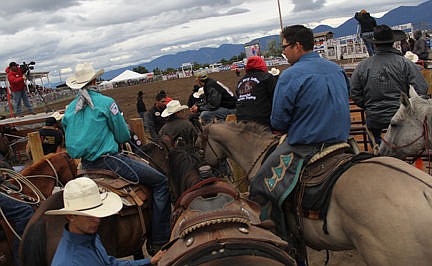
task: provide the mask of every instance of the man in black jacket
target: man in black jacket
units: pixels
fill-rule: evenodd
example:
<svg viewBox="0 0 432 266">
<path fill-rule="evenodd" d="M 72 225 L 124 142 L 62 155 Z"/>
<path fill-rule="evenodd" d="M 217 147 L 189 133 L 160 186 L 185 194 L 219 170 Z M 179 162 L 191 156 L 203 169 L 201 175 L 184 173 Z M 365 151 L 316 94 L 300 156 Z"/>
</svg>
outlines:
<svg viewBox="0 0 432 266">
<path fill-rule="evenodd" d="M 246 66 L 246 75 L 239 80 L 236 91 L 238 97 L 236 107 L 236 115 L 238 121 L 253 121 L 271 128 L 270 119 L 274 91 L 276 83 L 276 80 L 272 74 L 268 73 L 265 61 L 259 56 L 252 56 L 248 58 Z"/>
<path fill-rule="evenodd" d="M 235 114 L 236 98 L 230 89 L 220 82 L 212 79 L 208 78 L 207 74 L 200 74 L 197 78 L 199 85 L 204 88 L 205 102 L 203 105 L 196 105 L 196 104 L 191 107 L 191 112 L 194 113 L 201 112 L 200 116 L 201 122 L 204 125 L 209 123 L 214 118 L 224 120 L 228 114 Z"/>
<path fill-rule="evenodd" d="M 359 22 L 361 29 L 361 37 L 367 49 L 369 56 L 373 56 L 375 52 L 374 46 L 372 42 L 370 40 L 373 35 L 373 30 L 375 26 L 377 26 L 376 20 L 372 17 L 370 15 L 367 11 L 363 9 L 359 12 L 356 12 L 355 16 L 354 18 Z"/>
</svg>

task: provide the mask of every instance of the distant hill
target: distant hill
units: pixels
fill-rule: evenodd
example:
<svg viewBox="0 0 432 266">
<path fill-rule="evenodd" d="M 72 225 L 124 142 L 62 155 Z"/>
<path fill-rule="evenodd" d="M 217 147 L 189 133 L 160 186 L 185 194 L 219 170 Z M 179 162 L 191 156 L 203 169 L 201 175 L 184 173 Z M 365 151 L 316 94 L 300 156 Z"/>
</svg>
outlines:
<svg viewBox="0 0 432 266">
<path fill-rule="evenodd" d="M 229 59 L 233 56 L 237 55 L 244 51 L 244 44 L 224 44 L 216 48 L 203 48 L 196 50 L 185 51 L 174 54 L 161 56 L 147 63 L 141 64 L 150 71 L 157 67 L 161 69 L 172 68 L 176 68 L 180 67 L 182 63 L 191 62 L 196 62 L 201 64 L 210 63 L 215 63 L 221 60 L 222 58 Z M 377 18 L 377 24 L 386 24 L 390 26 L 398 25 L 408 23 L 413 23 L 415 28 L 423 29 L 432 28 L 432 0 L 430 0 L 416 6 L 402 6 L 394 9 L 385 14 L 382 18 Z M 315 32 L 332 31 L 336 37 L 346 36 L 356 33 L 358 22 L 353 18 L 351 18 L 336 28 L 331 27 L 327 25 L 319 25 L 312 30 Z M 279 43 L 280 39 L 279 35 L 272 35 L 252 40 L 250 43 L 254 43 L 259 42 L 262 51 L 267 50 L 267 45 L 268 41 L 274 39 Z M 108 71 L 101 78 L 109 80 L 118 75 L 127 69 L 132 70 L 135 66 L 130 66 L 124 68 Z"/>
</svg>

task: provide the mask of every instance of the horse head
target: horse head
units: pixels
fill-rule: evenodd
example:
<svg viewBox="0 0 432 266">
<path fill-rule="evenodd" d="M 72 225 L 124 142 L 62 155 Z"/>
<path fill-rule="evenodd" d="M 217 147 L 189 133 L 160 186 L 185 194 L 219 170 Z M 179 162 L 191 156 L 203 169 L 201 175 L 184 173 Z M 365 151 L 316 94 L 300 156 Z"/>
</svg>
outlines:
<svg viewBox="0 0 432 266">
<path fill-rule="evenodd" d="M 412 86 L 410 86 L 409 97 L 404 93 L 401 94 L 401 104 L 399 109 L 393 117 L 381 144 L 379 152 L 380 155 L 391 156 L 397 157 L 402 159 L 408 156 L 416 156 L 421 152 L 430 148 L 431 144 L 431 135 L 430 137 L 432 121 L 432 100 L 423 98 L 418 95 L 417 94 Z"/>
</svg>

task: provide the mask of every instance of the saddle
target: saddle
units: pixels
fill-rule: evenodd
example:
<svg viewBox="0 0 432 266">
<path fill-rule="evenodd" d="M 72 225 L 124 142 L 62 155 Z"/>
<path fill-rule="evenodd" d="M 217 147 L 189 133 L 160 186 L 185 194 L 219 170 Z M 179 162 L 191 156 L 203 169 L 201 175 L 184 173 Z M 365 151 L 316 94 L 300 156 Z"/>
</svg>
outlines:
<svg viewBox="0 0 432 266">
<path fill-rule="evenodd" d="M 158 265 L 197 265 L 229 256 L 249 255 L 254 256 L 265 256 L 285 265 L 295 265 L 295 262 L 289 254 L 291 250 L 287 243 L 266 229 L 269 223 L 261 223 L 259 218 L 260 208 L 256 203 L 241 197 L 234 187 L 218 178 L 210 178 L 201 182 L 184 192 L 182 196 L 177 203 L 173 215 L 171 240 L 165 247 L 170 247 Z"/>
</svg>

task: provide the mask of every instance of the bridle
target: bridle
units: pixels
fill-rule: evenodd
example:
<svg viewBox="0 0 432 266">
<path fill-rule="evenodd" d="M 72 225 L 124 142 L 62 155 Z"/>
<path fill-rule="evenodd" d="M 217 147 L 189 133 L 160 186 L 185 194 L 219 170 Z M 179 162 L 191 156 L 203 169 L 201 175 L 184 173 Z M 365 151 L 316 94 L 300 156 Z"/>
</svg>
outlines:
<svg viewBox="0 0 432 266">
<path fill-rule="evenodd" d="M 413 160 L 414 161 L 420 157 L 422 153 L 426 151 L 429 147 L 430 146 L 429 139 L 429 133 L 428 120 L 426 115 L 425 117 L 422 124 L 422 126 L 423 130 L 420 136 L 419 136 L 412 141 L 406 144 L 398 146 L 388 141 L 384 138 L 382 138 L 383 143 L 385 144 L 393 150 L 395 150 L 395 151 L 399 149 L 408 147 L 414 144 L 418 141 L 422 139 L 424 140 L 424 145 L 422 149 L 417 153 Z M 429 152 L 428 154 L 428 159 L 429 165 L 431 162 L 431 156 Z M 430 171 L 430 166 L 429 169 Z"/>
</svg>

